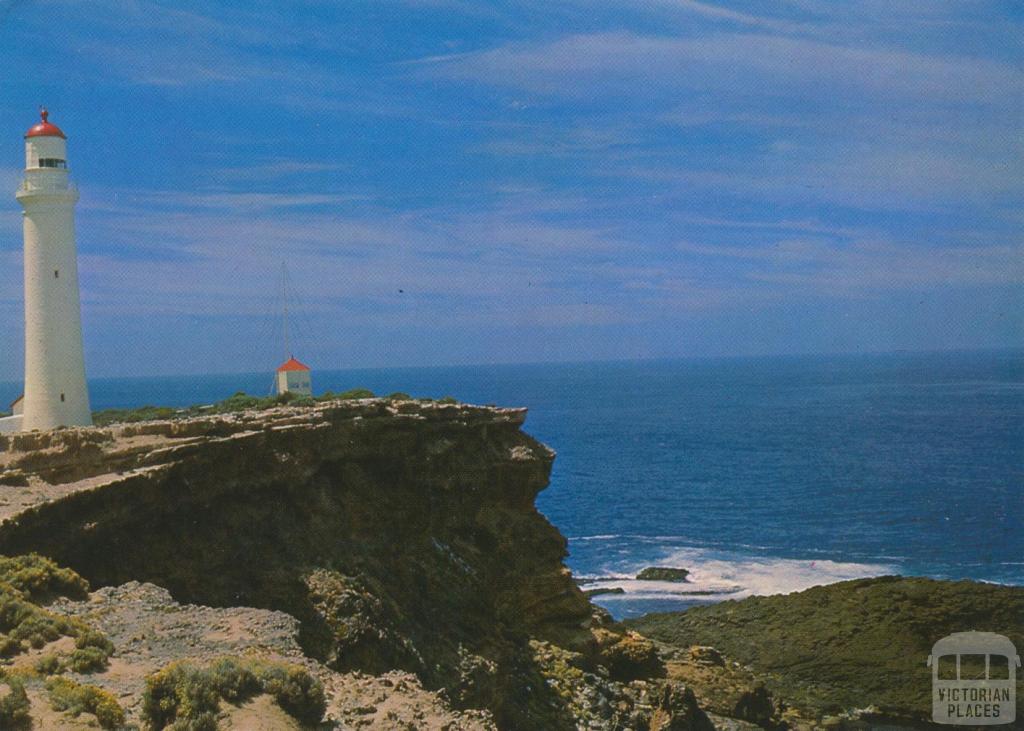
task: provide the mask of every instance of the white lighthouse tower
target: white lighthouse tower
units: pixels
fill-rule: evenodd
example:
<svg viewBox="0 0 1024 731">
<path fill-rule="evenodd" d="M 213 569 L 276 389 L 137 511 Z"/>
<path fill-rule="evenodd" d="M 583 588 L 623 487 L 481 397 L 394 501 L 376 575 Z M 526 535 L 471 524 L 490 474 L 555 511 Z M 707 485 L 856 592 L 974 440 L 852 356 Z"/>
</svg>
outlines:
<svg viewBox="0 0 1024 731">
<path fill-rule="evenodd" d="M 15 196 L 24 210 L 25 384 L 21 430 L 29 430 L 91 424 L 91 414 L 85 376 L 76 249 L 73 214 L 78 197 L 77 189 L 69 183 L 65 134 L 49 121 L 46 109 L 41 111 L 41 122 L 30 128 L 25 135 L 26 165 L 22 182 Z"/>
</svg>

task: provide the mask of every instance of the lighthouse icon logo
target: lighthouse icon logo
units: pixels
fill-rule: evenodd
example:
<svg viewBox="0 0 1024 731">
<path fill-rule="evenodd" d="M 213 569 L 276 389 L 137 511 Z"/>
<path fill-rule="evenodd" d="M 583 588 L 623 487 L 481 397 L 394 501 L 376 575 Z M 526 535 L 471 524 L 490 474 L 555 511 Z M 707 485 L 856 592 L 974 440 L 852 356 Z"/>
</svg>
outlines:
<svg viewBox="0 0 1024 731">
<path fill-rule="evenodd" d="M 1022 665 L 1015 647 L 1007 637 L 996 633 L 971 631 L 951 634 L 935 643 L 927 661 L 932 671 L 932 721 L 941 724 L 975 726 L 999 725 L 1013 723 L 1016 717 L 1016 671 Z"/>
</svg>

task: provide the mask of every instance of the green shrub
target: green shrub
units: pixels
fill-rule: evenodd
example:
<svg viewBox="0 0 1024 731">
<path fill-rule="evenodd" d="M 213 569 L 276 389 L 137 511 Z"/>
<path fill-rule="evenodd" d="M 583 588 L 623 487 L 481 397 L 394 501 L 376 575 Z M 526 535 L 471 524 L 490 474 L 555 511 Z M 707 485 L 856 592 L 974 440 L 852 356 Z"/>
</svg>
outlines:
<svg viewBox="0 0 1024 731">
<path fill-rule="evenodd" d="M 57 677 L 47 680 L 47 687 L 51 704 L 55 710 L 68 712 L 75 717 L 86 711 L 95 715 L 102 728 L 109 729 L 117 729 L 124 726 L 125 716 L 123 709 L 112 694 L 95 686 L 83 685 L 64 677 Z"/>
<path fill-rule="evenodd" d="M 21 653 L 24 649 L 21 642 L 6 635 L 0 635 L 0 657 L 12 657 Z"/>
<path fill-rule="evenodd" d="M 111 654 L 114 649 L 114 645 L 105 634 L 95 629 L 87 628 L 80 632 L 76 638 L 75 645 L 77 649 L 96 648 L 101 650 L 107 655 Z"/>
<path fill-rule="evenodd" d="M 83 674 L 96 672 L 100 672 L 106 669 L 108 665 L 108 653 L 102 649 L 95 647 L 85 647 L 73 651 L 68 660 L 68 666 L 72 671 Z"/>
<path fill-rule="evenodd" d="M 348 400 L 374 398 L 375 394 L 371 390 L 363 388 L 354 388 L 340 393 L 336 393 L 328 390 L 319 396 L 315 397 L 315 401 L 322 402 L 336 400 Z"/>
<path fill-rule="evenodd" d="M 78 631 L 66 618 L 58 616 L 24 599 L 24 595 L 7 585 L 0 584 L 0 632 L 7 632 L 8 637 L 0 641 L 0 654 L 6 653 L 10 656 L 21 652 L 23 648 L 21 641 L 25 641 L 37 648 L 64 635 L 73 636 Z"/>
<path fill-rule="evenodd" d="M 93 423 L 98 426 L 104 426 L 115 423 L 126 423 L 155 420 L 171 419 L 179 416 L 179 410 L 169 407 L 162 407 L 147 405 L 138 408 L 130 409 L 108 409 L 93 413 Z"/>
<path fill-rule="evenodd" d="M 456 404 L 459 402 L 455 397 L 448 395 L 438 399 L 438 403 L 445 404 Z"/>
<path fill-rule="evenodd" d="M 412 398 L 409 394 L 402 392 L 394 392 L 386 396 L 387 400 L 396 401 L 402 401 L 411 400 Z"/>
<path fill-rule="evenodd" d="M 261 685 L 259 680 L 249 667 L 243 665 L 231 658 L 221 658 L 213 663 L 208 669 L 211 676 L 211 681 L 225 700 L 236 703 L 259 692 Z"/>
<path fill-rule="evenodd" d="M 350 400 L 374 398 L 374 393 L 368 389 L 362 388 L 354 388 L 336 395 L 335 398 L 341 400 Z"/>
<path fill-rule="evenodd" d="M 298 665 L 265 662 L 256 664 L 254 671 L 264 691 L 273 696 L 280 707 L 292 716 L 303 723 L 314 724 L 320 721 L 325 711 L 326 703 L 323 685 L 303 667 Z"/>
<path fill-rule="evenodd" d="M 32 647 L 37 649 L 69 633 L 70 625 L 66 620 L 43 611 L 37 611 L 25 617 L 18 625 L 11 629 L 10 634 L 12 638 L 19 640 L 27 640 Z"/>
<path fill-rule="evenodd" d="M 93 703 L 93 712 L 102 728 L 111 729 L 118 729 L 124 726 L 125 722 L 125 717 L 124 710 L 113 695 L 97 688 L 96 697 Z"/>
<path fill-rule="evenodd" d="M 215 403 L 213 411 L 216 413 L 231 412 L 254 408 L 262 408 L 273 402 L 272 398 L 263 399 L 258 397 L 248 395 L 243 392 L 239 392 L 231 397 L 222 401 Z"/>
<path fill-rule="evenodd" d="M 40 674 L 46 676 L 59 674 L 63 671 L 64 667 L 59 657 L 53 654 L 48 654 L 40 657 L 35 661 L 34 669 Z"/>
<path fill-rule="evenodd" d="M 30 703 L 21 680 L 10 677 L 5 680 L 9 688 L 9 692 L 0 699 L 0 728 L 13 730 L 27 728 L 32 724 L 29 714 Z"/>
<path fill-rule="evenodd" d="M 12 557 L 0 556 L 0 656 L 10 657 L 21 653 L 27 644 L 37 649 L 63 636 L 77 636 L 85 627 L 79 622 L 73 622 L 41 607 L 36 603 L 58 596 L 81 598 L 87 595 L 88 584 L 75 572 L 58 566 L 49 559 L 34 554 Z"/>
<path fill-rule="evenodd" d="M 205 712 L 194 718 L 188 719 L 183 719 L 176 721 L 169 727 L 171 731 L 218 731 L 219 727 L 216 714 L 211 712 Z"/>
<path fill-rule="evenodd" d="M 49 611 L 36 603 L 59 596 L 82 598 L 87 595 L 88 585 L 76 572 L 58 566 L 49 559 L 35 554 L 13 557 L 0 556 L 0 657 L 12 657 L 24 651 L 26 644 L 37 649 L 64 636 L 76 637 L 76 648 L 69 664 L 78 672 L 88 672 L 105 668 L 107 657 L 114 649 L 110 640 L 100 632 L 90 629 L 79 620 L 72 620 Z"/>
<path fill-rule="evenodd" d="M 143 717 L 158 731 L 174 723 L 173 728 L 195 728 L 181 726 L 178 722 L 197 721 L 207 713 L 215 717 L 219 706 L 219 694 L 213 683 L 212 677 L 202 670 L 184 662 L 176 662 L 147 677 L 143 700 Z"/>
<path fill-rule="evenodd" d="M 156 731 L 169 727 L 175 731 L 204 731 L 215 728 L 220 698 L 238 704 L 257 694 L 264 693 L 272 695 L 283 710 L 304 723 L 318 723 L 326 710 L 323 686 L 304 667 L 275 662 L 224 657 L 202 669 L 186 662 L 173 663 L 147 678 L 143 701 L 143 716 Z"/>
<path fill-rule="evenodd" d="M 38 607 L 24 600 L 23 595 L 10 587 L 0 586 L 0 630 L 9 631 L 17 627 L 30 618 Z"/>
<path fill-rule="evenodd" d="M 89 589 L 88 583 L 74 571 L 59 566 L 50 559 L 34 553 L 12 557 L 0 556 L 0 581 L 25 594 L 27 598 L 35 602 L 48 601 L 59 596 L 81 599 L 85 598 Z"/>
</svg>

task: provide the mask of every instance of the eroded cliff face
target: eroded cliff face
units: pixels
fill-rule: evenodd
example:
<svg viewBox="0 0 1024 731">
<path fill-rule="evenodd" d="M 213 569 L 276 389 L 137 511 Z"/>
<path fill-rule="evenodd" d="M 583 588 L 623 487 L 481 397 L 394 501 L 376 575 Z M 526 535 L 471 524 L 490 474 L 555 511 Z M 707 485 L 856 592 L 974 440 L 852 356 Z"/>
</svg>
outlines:
<svg viewBox="0 0 1024 731">
<path fill-rule="evenodd" d="M 611 682 L 605 656 L 636 657 L 620 674 L 638 677 L 659 671 L 652 652 L 640 640 L 594 623 L 593 609 L 563 566 L 567 542 L 534 507 L 534 497 L 547 485 L 554 452 L 520 430 L 526 410 L 404 401 L 365 400 L 180 420 L 0 437 L 0 553 L 40 552 L 79 572 L 95 586 L 115 586 L 135 579 L 167 588 L 177 601 L 217 606 L 246 606 L 284 611 L 299 619 L 304 652 L 339 671 L 410 671 L 457 706 L 490 709 L 505 728 L 567 728 L 579 725 L 577 715 L 600 711 L 566 707 L 571 692 L 554 684 L 537 657 L 554 658 L 580 676 Z M 619 686 L 592 701 L 595 706 L 617 704 L 596 727 L 634 727 L 645 718 Z M 618 712 L 630 722 L 609 720 Z M 700 712 L 687 706 L 678 716 Z"/>
</svg>

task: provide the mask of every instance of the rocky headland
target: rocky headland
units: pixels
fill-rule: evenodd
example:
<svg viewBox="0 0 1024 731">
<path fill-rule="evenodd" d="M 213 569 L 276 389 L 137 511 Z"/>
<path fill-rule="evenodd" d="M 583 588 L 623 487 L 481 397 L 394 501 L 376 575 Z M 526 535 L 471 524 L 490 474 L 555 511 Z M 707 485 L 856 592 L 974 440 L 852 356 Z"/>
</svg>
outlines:
<svg viewBox="0 0 1024 731">
<path fill-rule="evenodd" d="M 394 398 L 329 401 L 0 437 L 0 728 L 291 729 L 631 729 L 657 731 L 710 729 L 917 727 L 925 723 L 921 702 L 923 657 L 936 636 L 969 627 L 1003 632 L 1023 647 L 1024 589 L 892 578 L 820 587 L 789 596 L 753 598 L 620 624 L 592 604 L 565 567 L 566 539 L 535 509 L 534 498 L 547 484 L 555 453 L 522 431 L 526 410 Z M 686 569 L 654 566 L 646 579 L 686 582 Z"/>
<path fill-rule="evenodd" d="M 146 681 L 169 663 L 188 662 L 187 673 L 169 674 L 165 684 L 210 676 L 203 668 L 221 657 L 254 658 L 303 666 L 326 690 L 323 720 L 343 728 L 711 728 L 687 688 L 667 680 L 652 643 L 619 627 L 586 599 L 565 568 L 566 540 L 536 510 L 533 499 L 547 484 L 554 453 L 521 430 L 526 410 L 407 400 L 362 399 L 0 437 L 0 555 L 39 554 L 71 569 L 97 591 L 59 600 L 41 610 L 79 619 L 111 639 L 110 667 L 84 680 L 119 697 L 131 723 L 161 727 L 145 710 Z M 58 653 L 74 638 L 61 635 L 13 655 Z M 46 672 L 25 676 L 33 711 L 39 705 Z M 253 689 L 277 670 L 243 668 Z M 233 728 L 227 695 L 222 695 L 220 726 Z"/>
</svg>

